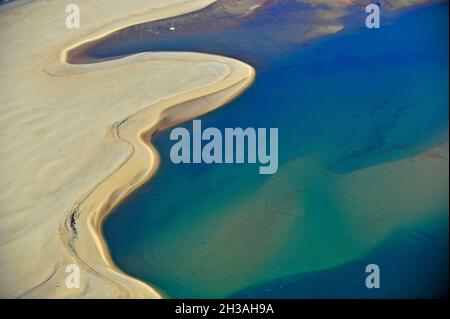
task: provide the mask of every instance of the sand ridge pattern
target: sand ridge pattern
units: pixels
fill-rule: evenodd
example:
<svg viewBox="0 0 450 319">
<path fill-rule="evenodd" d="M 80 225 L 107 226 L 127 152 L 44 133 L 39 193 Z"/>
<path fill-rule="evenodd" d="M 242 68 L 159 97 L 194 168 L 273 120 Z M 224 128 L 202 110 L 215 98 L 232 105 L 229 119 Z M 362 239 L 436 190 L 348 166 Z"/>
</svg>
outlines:
<svg viewBox="0 0 450 319">
<path fill-rule="evenodd" d="M 159 164 L 158 153 L 148 141 L 156 130 L 199 116 L 224 104 L 251 84 L 254 76 L 253 68 L 239 61 L 223 57 L 192 53 L 144 53 L 106 62 L 74 66 L 66 61 L 67 51 L 86 41 L 93 40 L 130 25 L 177 15 L 200 9 L 214 1 L 206 0 L 138 0 L 115 2 L 104 0 L 93 1 L 77 0 L 81 10 L 81 30 L 65 29 L 65 4 L 59 1 L 23 1 L 19 0 L 0 6 L 0 22 L 2 46 L 0 53 L 0 76 L 4 83 L 0 89 L 1 121 L 0 135 L 2 148 L 0 171 L 1 176 L 0 215 L 0 296 L 6 298 L 127 298 L 158 298 L 163 296 L 152 287 L 121 272 L 112 262 L 101 233 L 102 220 L 115 206 L 154 174 Z M 74 263 L 81 267 L 81 286 L 78 290 L 65 288 L 66 266 Z"/>
</svg>

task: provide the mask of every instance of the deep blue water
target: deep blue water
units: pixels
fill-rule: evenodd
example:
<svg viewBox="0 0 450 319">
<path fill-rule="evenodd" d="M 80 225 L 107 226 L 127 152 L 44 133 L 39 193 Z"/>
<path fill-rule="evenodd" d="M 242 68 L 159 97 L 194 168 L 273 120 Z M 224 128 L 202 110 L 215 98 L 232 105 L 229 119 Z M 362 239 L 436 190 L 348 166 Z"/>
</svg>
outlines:
<svg viewBox="0 0 450 319">
<path fill-rule="evenodd" d="M 304 273 L 289 276 L 243 290 L 233 295 L 232 298 L 367 298 L 440 298 L 448 296 L 448 224 L 444 221 L 441 226 L 428 233 L 421 232 L 416 229 L 407 229 L 397 233 L 378 247 L 366 257 L 323 271 Z M 367 275 L 362 269 L 375 262 L 380 267 L 381 289 L 367 289 L 364 283 Z"/>
<path fill-rule="evenodd" d="M 138 50 L 210 51 L 206 49 L 214 37 L 214 52 L 237 57 L 241 55 L 257 67 L 257 79 L 249 90 L 225 107 L 201 118 L 204 127 L 279 127 L 280 166 L 276 191 L 267 201 L 276 203 L 282 213 L 289 205 L 286 194 L 295 193 L 295 201 L 302 199 L 310 216 L 327 216 L 327 222 L 320 223 L 311 222 L 312 238 L 320 238 L 337 227 L 334 242 L 329 244 L 336 264 L 328 267 L 325 261 L 321 270 L 292 272 L 293 265 L 283 274 L 283 258 L 273 251 L 273 268 L 258 268 L 258 276 L 246 275 L 242 261 L 253 251 L 264 250 L 263 241 L 241 241 L 245 255 L 235 255 L 236 246 L 226 247 L 214 234 L 214 229 L 196 229 L 191 235 L 195 219 L 221 229 L 221 221 L 235 211 L 261 213 L 269 210 L 257 194 L 271 178 L 257 174 L 257 165 L 173 165 L 168 157 L 171 145 L 168 131 L 160 133 L 154 140 L 162 158 L 162 164 L 157 176 L 120 206 L 105 222 L 104 231 L 113 259 L 126 272 L 157 286 L 172 297 L 214 297 L 218 296 L 261 297 L 440 297 L 448 286 L 448 198 L 442 200 L 447 209 L 439 215 L 439 227 L 424 220 L 401 227 L 361 256 L 361 251 L 350 248 L 346 241 L 352 232 L 335 202 L 324 200 L 313 204 L 311 199 L 322 196 L 323 186 L 317 185 L 299 193 L 293 191 L 302 187 L 304 172 L 291 174 L 292 161 L 305 158 L 330 174 L 339 175 L 408 157 L 448 141 L 448 7 L 446 3 L 410 10 L 393 19 L 379 30 L 356 29 L 314 41 L 310 45 L 276 49 L 278 44 L 262 35 L 255 39 L 255 46 L 233 47 L 228 40 L 233 37 L 250 40 L 256 22 L 216 34 L 201 33 L 163 40 L 154 39 Z M 374 291 L 363 288 L 363 265 L 374 262 L 380 264 L 384 278 L 382 289 Z M 305 257 L 314 261 L 311 265 L 319 265 L 329 252 L 325 243 Z M 297 244 L 287 242 L 286 249 L 293 255 L 302 254 L 292 248 Z M 196 255 L 201 245 L 206 245 L 211 253 Z M 216 275 L 235 272 L 237 278 Z M 210 258 L 226 261 L 216 265 Z M 223 291 L 215 290 L 214 286 L 226 286 Z M 262 25 L 263 30 L 274 26 Z M 210 265 L 204 269 L 200 265 Z"/>
</svg>

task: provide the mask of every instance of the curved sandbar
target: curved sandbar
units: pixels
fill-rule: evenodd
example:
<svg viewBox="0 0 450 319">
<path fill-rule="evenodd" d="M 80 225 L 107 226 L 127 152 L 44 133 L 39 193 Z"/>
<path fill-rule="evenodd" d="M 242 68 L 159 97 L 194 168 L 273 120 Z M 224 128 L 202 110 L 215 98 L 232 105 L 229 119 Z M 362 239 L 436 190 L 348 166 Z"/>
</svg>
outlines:
<svg viewBox="0 0 450 319">
<path fill-rule="evenodd" d="M 102 220 L 117 204 L 151 177 L 157 170 L 159 161 L 157 152 L 148 141 L 154 132 L 213 110 L 237 95 L 250 85 L 254 76 L 253 68 L 239 61 L 223 57 L 191 53 L 144 53 L 106 62 L 84 65 L 72 65 L 66 62 L 67 51 L 76 46 L 99 38 L 129 25 L 185 13 L 208 5 L 212 0 L 134 0 L 123 2 L 77 0 L 81 10 L 81 30 L 65 29 L 65 4 L 58 1 L 19 1 L 0 6 L 0 34 L 3 44 L 0 53 L 0 76 L 3 84 L 0 90 L 0 140 L 2 147 L 0 162 L 1 181 L 0 186 L 0 297 L 90 298 L 161 297 L 160 293 L 153 288 L 124 274 L 112 262 L 101 232 Z M 65 287 L 66 268 L 71 263 L 81 267 L 81 286 L 77 290 Z"/>
</svg>

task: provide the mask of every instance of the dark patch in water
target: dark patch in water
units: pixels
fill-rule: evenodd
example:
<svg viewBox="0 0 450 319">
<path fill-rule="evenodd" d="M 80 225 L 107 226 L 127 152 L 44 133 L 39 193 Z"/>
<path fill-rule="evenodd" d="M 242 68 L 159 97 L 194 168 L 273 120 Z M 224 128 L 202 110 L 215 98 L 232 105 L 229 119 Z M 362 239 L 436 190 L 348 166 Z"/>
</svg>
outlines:
<svg viewBox="0 0 450 319">
<path fill-rule="evenodd" d="M 246 61 L 254 65 L 264 65 L 268 59 L 273 59 L 297 47 L 306 46 L 313 37 L 311 34 L 319 27 L 333 25 L 354 21 L 356 16 L 362 16 L 363 10 L 358 6 L 349 8 L 348 15 L 344 18 L 339 18 L 324 16 L 323 12 L 335 10 L 326 6 L 313 6 L 308 3 L 290 0 L 248 0 L 244 1 L 226 0 L 219 0 L 204 9 L 175 17 L 134 25 L 113 33 L 105 38 L 79 47 L 69 52 L 68 56 L 70 61 L 74 63 L 87 63 L 149 51 L 192 51 L 224 55 Z"/>
</svg>

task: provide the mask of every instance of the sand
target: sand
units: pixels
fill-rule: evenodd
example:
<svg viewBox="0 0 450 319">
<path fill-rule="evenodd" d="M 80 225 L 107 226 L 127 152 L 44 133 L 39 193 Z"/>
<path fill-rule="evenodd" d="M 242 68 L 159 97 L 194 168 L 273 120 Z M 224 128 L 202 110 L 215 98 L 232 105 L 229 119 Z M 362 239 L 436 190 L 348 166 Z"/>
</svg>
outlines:
<svg viewBox="0 0 450 319">
<path fill-rule="evenodd" d="M 70 65 L 66 60 L 69 50 L 131 25 L 187 13 L 203 8 L 215 0 L 133 0 L 121 1 L 99 0 L 76 0 L 81 9 L 81 29 L 66 29 L 65 24 L 65 2 L 54 0 L 18 0 L 0 7 L 0 78 L 2 82 L 0 89 L 0 141 L 2 149 L 0 163 L 0 297 L 5 298 L 139 298 L 157 298 L 164 297 L 156 289 L 123 273 L 113 264 L 101 232 L 102 222 L 117 204 L 155 174 L 159 164 L 159 157 L 152 145 L 147 143 L 155 131 L 195 117 L 219 107 L 248 87 L 254 78 L 254 68 L 229 58 L 193 53 L 147 53 L 90 65 Z M 69 289 L 65 286 L 66 266 L 74 263 L 81 267 L 81 288 Z M 422 0 L 390 1 L 393 8 L 417 4 Z M 319 29 L 317 36 L 342 30 L 340 25 Z M 352 2 L 335 0 L 337 9 Z"/>
<path fill-rule="evenodd" d="M 406 152 L 405 157 L 397 160 L 338 174 L 318 162 L 314 154 L 303 155 L 283 163 L 277 174 L 270 175 L 261 186 L 250 188 L 246 182 L 247 174 L 220 180 L 220 186 L 226 194 L 227 204 L 217 206 L 218 196 L 204 197 L 194 203 L 189 203 L 183 212 L 168 222 L 160 222 L 160 228 L 152 227 L 152 233 L 145 236 L 145 244 L 139 249 L 133 248 L 131 256 L 139 265 L 127 268 L 139 271 L 140 261 L 151 270 L 152 276 L 165 284 L 171 296 L 186 298 L 226 298 L 243 289 L 289 276 L 328 269 L 363 258 L 378 248 L 382 248 L 385 240 L 409 229 L 426 234 L 437 224 L 448 223 L 449 161 L 448 143 L 418 154 Z M 233 185 L 242 185 L 237 192 L 245 191 L 245 195 L 233 196 Z M 146 274 L 141 268 L 140 274 Z M 186 181 L 179 186 L 187 185 Z"/>
<path fill-rule="evenodd" d="M 81 10 L 81 29 L 65 29 L 65 3 L 58 1 L 19 1 L 0 6 L 0 24 L 2 47 L 0 51 L 0 76 L 2 83 L 0 90 L 0 141 L 2 148 L 0 165 L 0 298 L 159 298 L 163 296 L 156 289 L 123 273 L 112 262 L 101 232 L 101 225 L 106 215 L 122 200 L 156 173 L 159 162 L 158 153 L 148 141 L 155 131 L 198 116 L 221 106 L 251 84 L 254 76 L 253 68 L 239 61 L 223 57 L 193 53 L 144 53 L 112 61 L 86 65 L 71 65 L 66 62 L 67 50 L 133 24 L 177 15 L 199 9 L 214 1 L 210 0 L 131 0 L 125 1 L 91 0 L 76 0 Z M 75 263 L 80 266 L 80 288 L 70 289 L 66 287 L 66 266 Z"/>
</svg>

